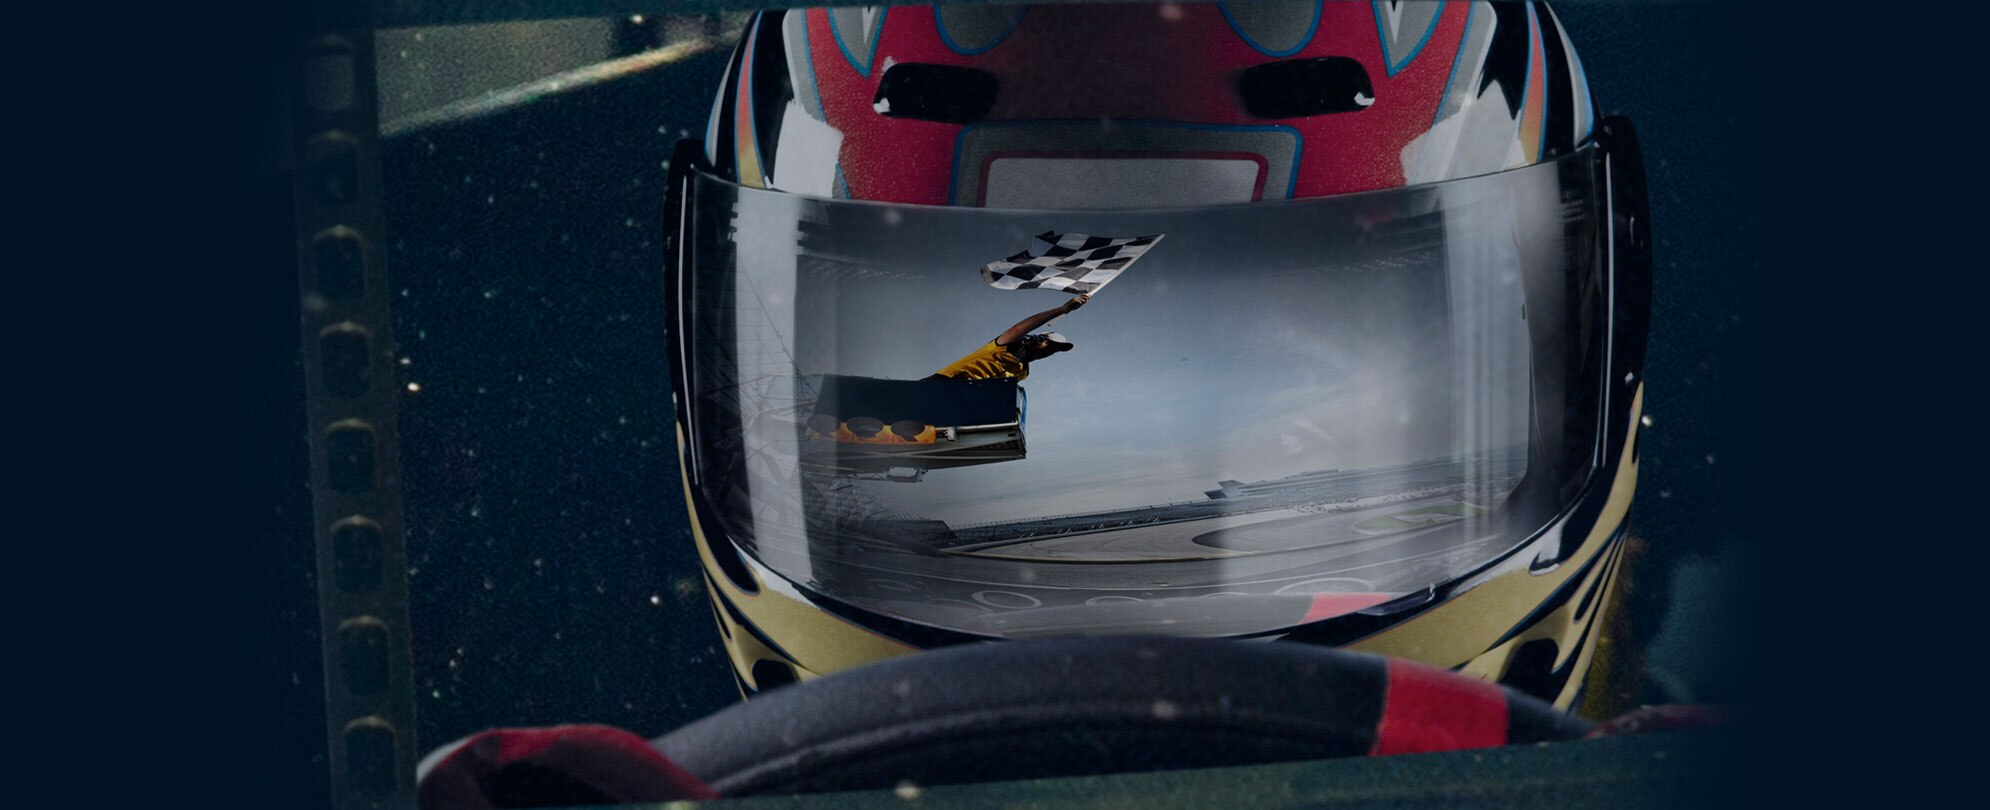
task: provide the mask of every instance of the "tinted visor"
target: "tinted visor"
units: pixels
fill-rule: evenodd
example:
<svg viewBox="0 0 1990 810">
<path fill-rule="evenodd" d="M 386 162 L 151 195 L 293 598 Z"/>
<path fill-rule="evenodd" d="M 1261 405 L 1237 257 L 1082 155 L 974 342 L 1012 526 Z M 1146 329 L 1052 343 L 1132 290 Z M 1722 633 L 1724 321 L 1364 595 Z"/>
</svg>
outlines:
<svg viewBox="0 0 1990 810">
<path fill-rule="evenodd" d="M 1454 581 L 1503 557 L 1567 508 L 1595 467 L 1607 315 L 1597 242 L 1600 208 L 1595 151 L 1587 148 L 1551 163 L 1449 183 L 1323 199 L 1196 209 L 1129 211 L 1032 211 L 906 206 L 814 198 L 740 187 L 698 171 L 680 184 L 672 342 L 693 487 L 708 525 L 765 568 L 819 595 L 904 620 L 999 636 L 1092 632 L 1257 633 L 1368 609 Z M 1018 365 L 997 337 L 1070 299 L 1070 292 L 994 286 L 983 267 L 1045 248 L 1044 234 L 1163 238 L 1054 326 L 1078 347 Z"/>
</svg>

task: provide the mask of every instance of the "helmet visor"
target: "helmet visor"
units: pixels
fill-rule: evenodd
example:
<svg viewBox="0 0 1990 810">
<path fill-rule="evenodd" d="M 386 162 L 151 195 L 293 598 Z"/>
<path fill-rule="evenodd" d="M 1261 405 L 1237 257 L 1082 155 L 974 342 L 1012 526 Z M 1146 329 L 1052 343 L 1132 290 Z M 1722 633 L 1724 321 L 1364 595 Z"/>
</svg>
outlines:
<svg viewBox="0 0 1990 810">
<path fill-rule="evenodd" d="M 673 336 L 692 490 L 721 534 L 761 567 L 817 594 L 899 619 L 996 636 L 1097 632 L 1256 633 L 1370 608 L 1456 580 L 1505 557 L 1572 502 L 1595 465 L 1608 312 L 1597 237 L 1601 216 L 1594 149 L 1480 178 L 1342 197 L 1197 209 L 1036 211 L 906 206 L 808 197 L 741 187 L 699 171 L 683 181 Z M 1083 306 L 1054 321 L 1079 347 L 1028 361 L 1022 380 L 993 358 L 979 373 L 934 374 L 976 354 L 1000 353 L 997 336 L 1071 299 L 1071 292 L 994 286 L 982 268 L 1044 246 L 1042 233 L 1122 239 L 1162 235 Z"/>
</svg>

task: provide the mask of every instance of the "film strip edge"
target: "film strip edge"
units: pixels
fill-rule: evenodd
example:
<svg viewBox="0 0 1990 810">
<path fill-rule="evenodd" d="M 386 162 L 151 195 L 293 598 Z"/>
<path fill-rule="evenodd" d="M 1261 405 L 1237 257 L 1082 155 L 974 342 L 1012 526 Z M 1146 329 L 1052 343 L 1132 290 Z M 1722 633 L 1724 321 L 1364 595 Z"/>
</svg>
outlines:
<svg viewBox="0 0 1990 810">
<path fill-rule="evenodd" d="M 336 808 L 413 808 L 416 750 L 406 551 L 402 534 L 395 378 L 381 192 L 373 32 L 365 28 L 345 28 L 329 34 L 306 36 L 295 56 L 291 108 L 301 327 L 306 382 L 317 577 L 323 647 L 332 806 Z"/>
</svg>

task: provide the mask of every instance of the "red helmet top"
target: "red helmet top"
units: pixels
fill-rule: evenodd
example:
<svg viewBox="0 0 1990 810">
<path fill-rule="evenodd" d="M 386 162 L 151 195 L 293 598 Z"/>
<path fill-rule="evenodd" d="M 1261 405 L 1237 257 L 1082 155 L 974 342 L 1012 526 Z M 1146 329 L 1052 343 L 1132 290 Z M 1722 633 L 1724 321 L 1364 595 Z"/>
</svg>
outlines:
<svg viewBox="0 0 1990 810">
<path fill-rule="evenodd" d="M 1140 208 L 1318 197 L 1459 178 L 1531 164 L 1572 149 L 1588 138 L 1595 118 L 1580 64 L 1554 16 L 1540 3 L 1300 2 L 835 8 L 763 12 L 749 25 L 714 110 L 706 148 L 715 167 L 742 184 L 807 194 L 915 204 L 1034 208 Z"/>
</svg>

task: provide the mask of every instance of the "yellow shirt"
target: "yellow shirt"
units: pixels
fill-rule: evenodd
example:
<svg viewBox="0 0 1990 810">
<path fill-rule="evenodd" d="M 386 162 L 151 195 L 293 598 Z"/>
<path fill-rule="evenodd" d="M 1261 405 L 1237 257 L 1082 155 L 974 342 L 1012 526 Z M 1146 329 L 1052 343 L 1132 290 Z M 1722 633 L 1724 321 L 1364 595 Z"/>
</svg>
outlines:
<svg viewBox="0 0 1990 810">
<path fill-rule="evenodd" d="M 963 380 L 996 379 L 1006 378 L 1020 380 L 1028 377 L 1028 366 L 1007 346 L 1003 346 L 990 342 L 938 372 L 942 376 Z"/>
</svg>

